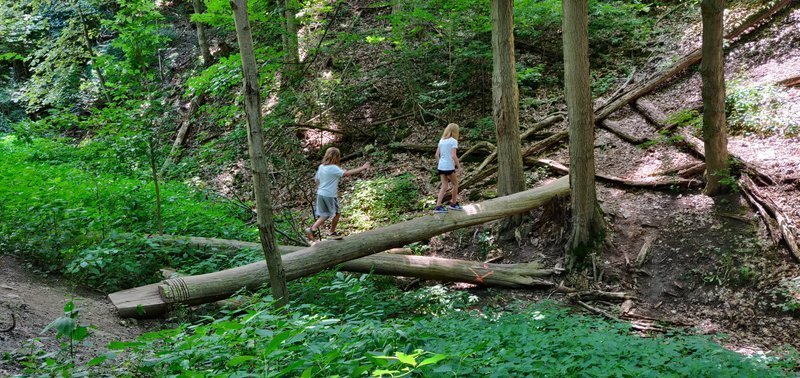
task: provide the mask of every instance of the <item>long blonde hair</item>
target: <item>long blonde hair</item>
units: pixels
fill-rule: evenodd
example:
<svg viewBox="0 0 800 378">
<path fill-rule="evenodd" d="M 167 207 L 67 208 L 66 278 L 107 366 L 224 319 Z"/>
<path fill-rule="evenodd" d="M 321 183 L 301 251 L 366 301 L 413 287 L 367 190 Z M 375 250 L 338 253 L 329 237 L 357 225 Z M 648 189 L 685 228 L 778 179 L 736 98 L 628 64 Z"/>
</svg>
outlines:
<svg viewBox="0 0 800 378">
<path fill-rule="evenodd" d="M 335 147 L 329 147 L 326 151 L 323 158 L 322 163 L 324 165 L 331 165 L 329 164 L 338 165 L 340 162 L 340 150 Z"/>
<path fill-rule="evenodd" d="M 451 137 L 455 139 L 459 139 L 459 125 L 455 123 L 451 123 L 446 126 L 446 127 L 441 138 L 442 139 L 446 139 Z"/>
</svg>

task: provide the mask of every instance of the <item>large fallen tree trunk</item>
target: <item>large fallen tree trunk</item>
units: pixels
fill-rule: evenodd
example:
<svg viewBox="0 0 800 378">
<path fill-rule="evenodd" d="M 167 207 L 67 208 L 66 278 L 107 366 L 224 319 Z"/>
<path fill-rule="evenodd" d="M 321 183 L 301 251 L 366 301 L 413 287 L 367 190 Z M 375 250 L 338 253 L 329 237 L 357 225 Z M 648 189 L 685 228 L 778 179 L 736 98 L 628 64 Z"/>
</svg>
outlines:
<svg viewBox="0 0 800 378">
<path fill-rule="evenodd" d="M 683 56 L 671 67 L 657 74 L 652 78 L 644 82 L 633 85 L 615 98 L 610 99 L 610 101 L 599 107 L 595 112 L 595 119 L 598 123 L 619 109 L 637 99 L 653 91 L 661 85 L 680 73 L 684 71 L 689 67 L 700 62 L 702 55 L 699 48 Z M 747 31 L 762 22 L 768 19 L 778 12 L 791 4 L 795 0 L 780 0 L 770 7 L 764 9 L 749 17 L 738 26 L 725 35 L 725 39 L 729 41 L 734 39 L 742 35 Z"/>
<path fill-rule="evenodd" d="M 561 273 L 553 269 L 543 269 L 540 263 L 494 264 L 462 260 L 410 255 L 411 250 L 404 248 L 395 248 L 373 255 L 345 262 L 339 268 L 344 271 L 408 277 L 442 281 L 472 283 L 481 285 L 514 288 L 536 286 L 554 286 L 553 282 L 541 278 Z M 261 250 L 261 245 L 258 243 L 212 238 L 161 235 L 150 237 L 156 241 L 162 241 L 172 244 L 179 243 L 199 247 Z M 303 247 L 287 246 L 280 246 L 279 250 L 283 255 L 303 249 Z M 248 265 L 253 269 L 264 269 L 264 264 L 257 263 Z"/>
<path fill-rule="evenodd" d="M 566 176 L 544 186 L 507 196 L 464 206 L 463 212 L 424 216 L 416 219 L 348 236 L 343 240 L 331 240 L 320 242 L 310 247 L 286 254 L 282 258 L 287 280 L 291 280 L 310 275 L 345 262 L 418 241 L 424 241 L 434 236 L 457 229 L 477 225 L 532 210 L 569 191 L 569 182 Z M 155 316 L 167 310 L 170 304 L 178 303 L 197 304 L 223 299 L 242 288 L 255 289 L 264 285 L 268 275 L 266 269 L 252 269 L 245 266 L 214 273 L 166 280 L 160 283 L 110 294 L 109 298 L 117 308 L 121 316 Z"/>
</svg>

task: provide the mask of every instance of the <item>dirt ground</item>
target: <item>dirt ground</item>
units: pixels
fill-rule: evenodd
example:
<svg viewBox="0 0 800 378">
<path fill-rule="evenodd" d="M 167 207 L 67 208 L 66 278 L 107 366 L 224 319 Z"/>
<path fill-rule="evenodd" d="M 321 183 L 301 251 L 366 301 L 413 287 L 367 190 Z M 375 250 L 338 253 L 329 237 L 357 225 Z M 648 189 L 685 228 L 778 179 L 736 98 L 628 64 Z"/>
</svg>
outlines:
<svg viewBox="0 0 800 378">
<path fill-rule="evenodd" d="M 65 280 L 52 276 L 45 277 L 35 273 L 19 258 L 8 255 L 0 255 L 0 329 L 7 329 L 11 324 L 11 313 L 16 320 L 16 326 L 11 331 L 0 333 L 0 362 L 4 353 L 11 353 L 13 358 L 21 357 L 32 350 L 43 350 L 49 353 L 59 351 L 59 345 L 66 340 L 56 340 L 54 330 L 42 332 L 45 327 L 59 317 L 64 316 L 64 305 L 72 299 L 79 312 L 79 324 L 93 326 L 85 343 L 77 348 L 79 356 L 91 358 L 104 351 L 107 344 L 112 341 L 130 340 L 142 333 L 146 329 L 155 326 L 154 322 L 143 323 L 124 321 L 117 317 L 114 307 L 103 294 L 74 287 Z M 13 370 L 19 367 L 0 364 L 0 376 L 7 376 L 20 372 Z"/>
</svg>

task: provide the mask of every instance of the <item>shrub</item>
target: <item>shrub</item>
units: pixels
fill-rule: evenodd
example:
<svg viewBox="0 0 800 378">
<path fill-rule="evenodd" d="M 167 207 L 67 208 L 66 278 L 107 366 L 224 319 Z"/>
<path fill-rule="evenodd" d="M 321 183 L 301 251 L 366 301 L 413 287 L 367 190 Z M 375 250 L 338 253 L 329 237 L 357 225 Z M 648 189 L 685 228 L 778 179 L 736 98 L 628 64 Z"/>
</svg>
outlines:
<svg viewBox="0 0 800 378">
<path fill-rule="evenodd" d="M 726 110 L 728 123 L 732 134 L 754 134 L 760 136 L 779 135 L 794 136 L 800 134 L 800 117 L 795 109 L 789 105 L 793 103 L 786 89 L 772 84 L 765 84 L 761 85 L 746 83 L 741 80 L 732 80 L 728 86 L 728 93 L 726 97 Z"/>
<path fill-rule="evenodd" d="M 366 230 L 383 223 L 394 223 L 402 219 L 402 215 L 408 211 L 412 211 L 418 207 L 419 193 L 418 186 L 414 183 L 412 175 L 406 173 L 395 177 L 380 177 L 368 180 L 360 180 L 356 182 L 351 193 L 348 193 L 344 199 L 345 204 L 342 209 L 342 213 L 349 221 L 352 227 L 358 230 Z"/>
</svg>

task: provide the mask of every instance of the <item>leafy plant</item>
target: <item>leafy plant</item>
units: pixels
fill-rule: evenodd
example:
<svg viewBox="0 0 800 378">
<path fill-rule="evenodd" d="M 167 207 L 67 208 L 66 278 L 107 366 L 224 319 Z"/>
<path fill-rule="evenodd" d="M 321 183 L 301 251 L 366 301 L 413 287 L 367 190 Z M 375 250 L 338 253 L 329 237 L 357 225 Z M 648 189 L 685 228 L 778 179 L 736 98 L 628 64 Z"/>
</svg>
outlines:
<svg viewBox="0 0 800 378">
<path fill-rule="evenodd" d="M 360 180 L 356 182 L 351 192 L 343 198 L 344 205 L 342 209 L 342 213 L 354 228 L 360 230 L 370 229 L 376 225 L 384 223 L 396 223 L 407 212 L 417 208 L 419 199 L 418 188 L 410 174 L 406 173 L 395 177 L 380 177 L 367 180 Z"/>
<path fill-rule="evenodd" d="M 732 134 L 753 134 L 761 136 L 778 135 L 794 136 L 800 134 L 800 118 L 790 104 L 793 103 L 786 89 L 772 84 L 765 84 L 761 85 L 748 83 L 740 79 L 734 79 L 728 85 L 728 92 L 726 98 L 726 111 L 730 129 Z"/>
</svg>

